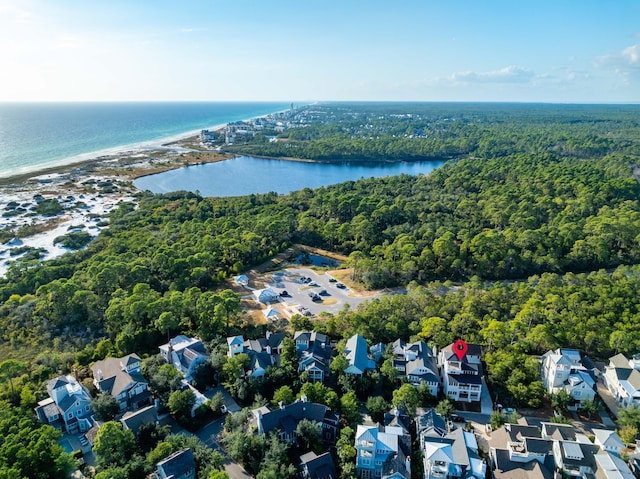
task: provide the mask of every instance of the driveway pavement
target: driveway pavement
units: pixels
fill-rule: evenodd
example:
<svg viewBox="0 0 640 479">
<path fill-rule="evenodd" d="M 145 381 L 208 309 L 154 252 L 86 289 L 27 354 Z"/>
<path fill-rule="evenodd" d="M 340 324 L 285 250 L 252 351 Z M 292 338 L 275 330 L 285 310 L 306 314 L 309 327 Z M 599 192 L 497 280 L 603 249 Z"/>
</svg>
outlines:
<svg viewBox="0 0 640 479">
<path fill-rule="evenodd" d="M 596 381 L 597 392 L 600 397 L 610 410 L 612 415 L 617 419 L 619 412 L 620 408 L 616 402 L 614 398 L 608 389 L 601 380 Z"/>
<path fill-rule="evenodd" d="M 224 466 L 225 470 L 231 479 L 249 479 L 253 477 L 245 471 L 242 466 L 230 457 L 217 441 L 223 429 L 225 421 L 224 415 L 223 417 L 211 422 L 194 434 L 209 447 L 221 453 L 225 459 Z"/>
</svg>

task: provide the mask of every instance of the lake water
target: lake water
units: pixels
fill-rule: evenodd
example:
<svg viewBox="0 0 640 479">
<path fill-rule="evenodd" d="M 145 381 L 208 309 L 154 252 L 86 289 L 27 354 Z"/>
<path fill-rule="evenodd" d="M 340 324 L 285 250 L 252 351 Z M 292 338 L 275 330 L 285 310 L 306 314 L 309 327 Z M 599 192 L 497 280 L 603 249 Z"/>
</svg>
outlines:
<svg viewBox="0 0 640 479">
<path fill-rule="evenodd" d="M 344 162 L 336 163 L 316 163 L 269 159 L 241 156 L 226 161 L 186 167 L 140 178 L 134 181 L 135 186 L 142 190 L 148 190 L 154 193 L 166 193 L 180 190 L 197 191 L 204 196 L 226 197 L 275 192 L 279 194 L 285 194 L 308 187 L 313 188 L 364 178 L 391 176 L 403 174 L 416 175 L 429 173 L 443 165 L 444 161 L 380 163 Z"/>
</svg>

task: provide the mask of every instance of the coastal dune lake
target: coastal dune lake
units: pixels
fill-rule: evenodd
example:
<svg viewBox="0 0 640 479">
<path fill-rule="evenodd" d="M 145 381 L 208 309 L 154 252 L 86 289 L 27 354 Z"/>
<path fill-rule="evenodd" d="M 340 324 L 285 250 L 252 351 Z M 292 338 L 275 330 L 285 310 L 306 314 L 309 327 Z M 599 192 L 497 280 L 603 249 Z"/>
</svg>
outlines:
<svg viewBox="0 0 640 479">
<path fill-rule="evenodd" d="M 134 181 L 134 185 L 141 190 L 148 190 L 154 193 L 166 193 L 180 190 L 197 191 L 204 196 L 226 197 L 275 192 L 279 194 L 285 194 L 308 187 L 313 188 L 364 178 L 391 176 L 403 174 L 416 175 L 429 173 L 443 165 L 445 161 L 401 162 L 390 163 L 356 162 L 322 163 L 257 158 L 245 156 L 241 156 L 220 162 L 186 167 L 140 178 Z"/>
</svg>

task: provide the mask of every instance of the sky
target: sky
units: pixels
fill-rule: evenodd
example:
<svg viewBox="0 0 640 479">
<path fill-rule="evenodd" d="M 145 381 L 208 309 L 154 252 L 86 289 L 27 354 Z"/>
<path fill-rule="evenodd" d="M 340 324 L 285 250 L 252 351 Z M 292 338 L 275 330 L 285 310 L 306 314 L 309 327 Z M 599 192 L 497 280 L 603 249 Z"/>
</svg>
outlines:
<svg viewBox="0 0 640 479">
<path fill-rule="evenodd" d="M 578 103 L 640 103 L 640 0 L 384 0 L 200 0 L 107 0 L 0 0 L 0 101 L 375 101 L 484 101 Z"/>
</svg>

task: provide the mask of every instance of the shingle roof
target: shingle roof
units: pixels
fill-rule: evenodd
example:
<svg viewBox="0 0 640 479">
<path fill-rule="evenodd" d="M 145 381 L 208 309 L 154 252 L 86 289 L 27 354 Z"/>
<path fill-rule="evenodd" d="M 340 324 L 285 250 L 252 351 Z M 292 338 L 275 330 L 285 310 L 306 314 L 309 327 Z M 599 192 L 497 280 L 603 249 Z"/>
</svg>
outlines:
<svg viewBox="0 0 640 479">
<path fill-rule="evenodd" d="M 115 397 L 127 389 L 128 386 L 137 383 L 148 384 L 140 372 L 136 371 L 129 372 L 122 369 L 122 364 L 131 365 L 140 362 L 140 358 L 135 353 L 121 358 L 108 358 L 102 361 L 98 361 L 91 367 L 94 377 L 98 382 L 98 389 L 103 392 L 111 394 Z M 100 379 L 100 371 L 102 374 L 102 379 Z"/>
<path fill-rule="evenodd" d="M 284 430 L 285 427 L 289 427 L 292 420 L 297 424 L 301 419 L 306 419 L 318 422 L 322 422 L 328 409 L 326 406 L 320 404 L 298 401 L 286 406 L 282 409 L 278 409 L 262 415 L 261 419 L 263 431 L 267 434 L 273 430 L 278 429 Z"/>
<path fill-rule="evenodd" d="M 626 356 L 620 353 L 610 358 L 609 359 L 610 362 L 614 367 L 619 368 L 629 368 L 629 361 L 626 357 Z"/>
<path fill-rule="evenodd" d="M 332 458 L 330 453 L 326 452 L 318 456 L 312 451 L 301 456 L 300 458 L 303 465 L 306 466 L 310 479 L 323 479 L 330 478 L 337 479 L 338 475 Z"/>
<path fill-rule="evenodd" d="M 191 449 L 185 449 L 172 454 L 156 464 L 159 470 L 161 467 L 166 476 L 170 477 L 174 476 L 179 477 L 189 471 L 195 469 L 195 462 L 192 450 Z"/>
<path fill-rule="evenodd" d="M 150 423 L 154 423 L 158 420 L 157 409 L 153 406 L 148 406 L 146 407 L 134 412 L 127 412 L 121 419 L 122 423 L 135 434 L 142 425 Z"/>
</svg>

